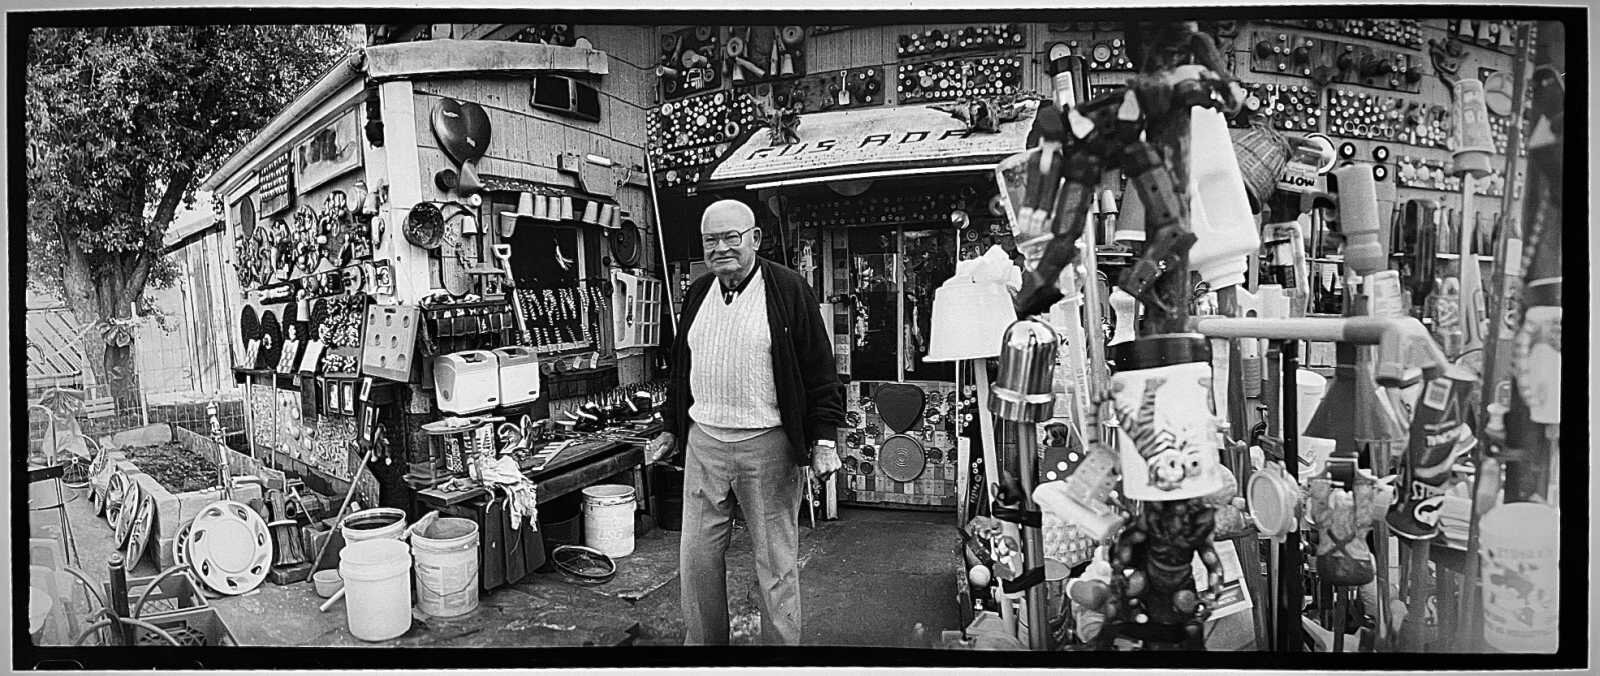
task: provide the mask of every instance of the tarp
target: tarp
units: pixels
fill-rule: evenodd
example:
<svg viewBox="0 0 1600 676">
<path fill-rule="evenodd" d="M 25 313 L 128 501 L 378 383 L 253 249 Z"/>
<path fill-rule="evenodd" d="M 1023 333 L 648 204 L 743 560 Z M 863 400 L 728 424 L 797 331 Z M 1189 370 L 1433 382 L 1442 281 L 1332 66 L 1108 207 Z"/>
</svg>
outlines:
<svg viewBox="0 0 1600 676">
<path fill-rule="evenodd" d="M 1017 120 L 1000 124 L 998 133 L 968 132 L 965 123 L 948 113 L 928 106 L 890 106 L 804 114 L 797 129 L 799 143 L 774 147 L 765 128 L 756 131 L 715 167 L 703 187 L 725 187 L 773 181 L 901 169 L 993 163 L 1004 157 L 1024 150 L 1038 102 L 1024 101 Z"/>
</svg>

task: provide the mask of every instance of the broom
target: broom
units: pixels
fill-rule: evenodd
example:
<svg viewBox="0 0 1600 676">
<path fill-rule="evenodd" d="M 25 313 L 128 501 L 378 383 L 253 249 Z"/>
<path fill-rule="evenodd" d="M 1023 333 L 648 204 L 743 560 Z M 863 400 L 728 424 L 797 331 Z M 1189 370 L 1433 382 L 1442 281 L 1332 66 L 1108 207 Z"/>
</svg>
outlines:
<svg viewBox="0 0 1600 676">
<path fill-rule="evenodd" d="M 287 505 L 282 492 L 276 489 L 268 489 L 267 498 L 273 511 L 274 521 L 267 524 L 272 534 L 274 545 L 274 567 L 284 567 L 303 563 L 306 559 L 302 539 L 299 534 L 298 521 L 287 517 Z"/>
</svg>

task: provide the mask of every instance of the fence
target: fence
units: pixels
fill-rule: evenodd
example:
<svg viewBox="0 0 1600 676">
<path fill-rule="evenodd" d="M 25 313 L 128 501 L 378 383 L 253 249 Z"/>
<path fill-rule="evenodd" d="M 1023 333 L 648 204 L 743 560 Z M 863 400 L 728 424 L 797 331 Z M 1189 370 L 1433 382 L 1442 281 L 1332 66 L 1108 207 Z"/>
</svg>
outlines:
<svg viewBox="0 0 1600 676">
<path fill-rule="evenodd" d="M 38 453 L 50 431 L 50 415 L 56 416 L 58 434 L 70 429 L 95 437 L 147 424 L 170 423 L 203 435 L 211 434 L 207 405 L 218 401 L 221 421 L 229 446 L 247 449 L 242 389 L 212 374 L 206 379 L 199 374 L 195 346 L 201 339 L 187 309 L 184 285 L 152 294 L 158 307 L 167 317 L 166 326 L 149 316 L 136 320 L 134 349 L 134 398 L 119 400 L 113 397 L 109 384 L 98 382 L 87 356 L 94 353 L 87 341 L 102 341 L 101 332 L 81 325 L 68 309 L 58 304 L 28 309 L 26 317 L 27 353 L 27 402 L 44 406 L 52 412 L 33 406 L 28 409 L 29 453 Z M 58 443 L 68 444 L 64 436 Z"/>
</svg>

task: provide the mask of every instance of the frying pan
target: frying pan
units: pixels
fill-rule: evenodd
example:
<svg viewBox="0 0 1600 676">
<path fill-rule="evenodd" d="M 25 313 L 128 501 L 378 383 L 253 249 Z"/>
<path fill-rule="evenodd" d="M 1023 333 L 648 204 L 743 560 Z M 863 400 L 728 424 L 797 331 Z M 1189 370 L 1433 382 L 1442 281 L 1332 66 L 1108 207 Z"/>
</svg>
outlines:
<svg viewBox="0 0 1600 676">
<path fill-rule="evenodd" d="M 444 234 L 444 217 L 439 207 L 430 202 L 419 202 L 410 211 L 402 228 L 405 238 L 414 245 L 426 249 L 437 249 L 442 242 Z"/>
<path fill-rule="evenodd" d="M 897 482 L 905 483 L 913 481 L 919 477 L 926 468 L 927 456 L 921 443 L 911 437 L 904 435 L 894 435 L 883 443 L 879 457 L 879 463 L 885 474 Z"/>
<path fill-rule="evenodd" d="M 923 417 L 923 410 L 926 403 L 926 394 L 919 386 L 902 383 L 887 383 L 877 387 L 872 399 L 884 424 L 896 434 L 911 428 Z"/>
<path fill-rule="evenodd" d="M 474 161 L 482 157 L 486 151 L 490 139 L 491 125 L 486 111 L 476 103 L 458 101 L 453 99 L 443 99 L 435 106 L 432 116 L 432 129 L 443 150 L 458 164 Z"/>
<path fill-rule="evenodd" d="M 254 234 L 256 223 L 256 212 L 254 204 L 250 197 L 246 196 L 239 201 L 239 219 L 238 228 L 239 236 L 243 238 L 248 238 Z"/>
<path fill-rule="evenodd" d="M 636 223 L 631 220 L 623 220 L 619 229 L 611 233 L 612 252 L 616 263 L 623 267 L 636 267 L 639 263 L 641 244 L 640 232 Z"/>
</svg>

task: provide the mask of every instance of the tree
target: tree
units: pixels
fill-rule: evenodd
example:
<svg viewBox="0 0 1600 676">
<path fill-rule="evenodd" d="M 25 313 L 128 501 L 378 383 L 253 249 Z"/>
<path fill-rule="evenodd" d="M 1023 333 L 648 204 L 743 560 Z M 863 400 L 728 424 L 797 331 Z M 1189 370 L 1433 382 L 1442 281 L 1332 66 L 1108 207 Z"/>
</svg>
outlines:
<svg viewBox="0 0 1600 676">
<path fill-rule="evenodd" d="M 92 327 L 84 341 L 86 365 L 123 406 L 136 401 L 130 321 L 134 304 L 143 302 L 146 288 L 168 286 L 177 275 L 161 254 L 163 236 L 181 205 L 193 206 L 195 186 L 353 46 L 349 29 L 341 26 L 198 25 L 194 26 L 129 26 L 33 29 L 28 36 L 26 95 L 28 285 L 62 297 L 82 326 Z"/>
</svg>

